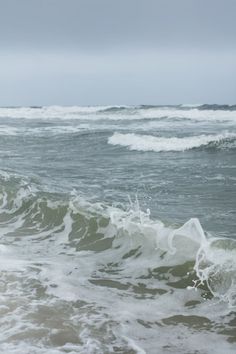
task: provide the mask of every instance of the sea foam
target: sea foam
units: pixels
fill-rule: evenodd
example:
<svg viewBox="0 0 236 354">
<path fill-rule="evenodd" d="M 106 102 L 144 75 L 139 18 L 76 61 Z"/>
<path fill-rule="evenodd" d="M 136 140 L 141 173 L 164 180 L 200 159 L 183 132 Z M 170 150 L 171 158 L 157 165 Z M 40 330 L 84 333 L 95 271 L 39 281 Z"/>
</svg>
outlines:
<svg viewBox="0 0 236 354">
<path fill-rule="evenodd" d="M 4 118 L 13 119 L 40 119 L 53 120 L 57 119 L 62 120 L 82 120 L 80 119 L 97 120 L 103 119 L 112 120 L 138 120 L 147 119 L 194 120 L 192 121 L 227 122 L 236 123 L 236 111 L 230 108 L 217 110 L 215 107 L 210 106 L 205 109 L 193 106 L 187 108 L 186 106 L 116 106 L 44 106 L 40 107 L 0 107 L 0 119 Z"/>
<path fill-rule="evenodd" d="M 124 134 L 116 132 L 108 139 L 108 143 L 112 145 L 117 145 L 127 147 L 131 150 L 142 151 L 152 151 L 156 152 L 171 151 L 183 151 L 208 145 L 210 143 L 218 143 L 227 139 L 232 139 L 236 138 L 236 134 L 230 133 L 226 133 L 215 135 L 203 135 L 187 137 L 180 138 L 176 137 L 167 138 L 148 135 L 140 135 L 132 133 L 128 134 Z"/>
</svg>

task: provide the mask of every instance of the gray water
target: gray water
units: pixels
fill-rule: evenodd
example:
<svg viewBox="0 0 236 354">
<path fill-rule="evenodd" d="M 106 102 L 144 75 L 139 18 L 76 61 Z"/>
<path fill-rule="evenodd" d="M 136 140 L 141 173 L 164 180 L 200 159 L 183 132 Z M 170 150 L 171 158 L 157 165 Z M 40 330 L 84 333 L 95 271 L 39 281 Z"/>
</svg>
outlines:
<svg viewBox="0 0 236 354">
<path fill-rule="evenodd" d="M 1 191 L 0 230 L 1 277 L 0 282 L 0 307 L 1 319 L 0 348 L 3 353 L 210 353 L 234 353 L 236 349 L 236 252 L 235 229 L 236 197 L 236 106 L 195 106 L 83 107 L 38 107 L 0 108 Z"/>
</svg>

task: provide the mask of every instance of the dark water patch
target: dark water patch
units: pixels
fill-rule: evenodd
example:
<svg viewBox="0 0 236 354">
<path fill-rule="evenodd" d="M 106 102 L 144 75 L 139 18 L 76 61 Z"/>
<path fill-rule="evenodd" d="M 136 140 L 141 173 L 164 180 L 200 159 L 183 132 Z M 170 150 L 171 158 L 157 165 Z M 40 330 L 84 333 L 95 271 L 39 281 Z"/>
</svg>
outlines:
<svg viewBox="0 0 236 354">
<path fill-rule="evenodd" d="M 198 316 L 193 316 L 176 315 L 163 319 L 162 320 L 163 324 L 170 326 L 180 325 L 181 324 L 187 327 L 200 330 L 206 330 L 211 331 L 214 326 L 214 323 L 206 317 Z"/>
<path fill-rule="evenodd" d="M 115 107 L 110 107 L 99 110 L 98 113 L 115 113 L 124 112 L 124 111 L 133 109 L 132 107 L 122 106 L 113 106 Z"/>
<path fill-rule="evenodd" d="M 202 110 L 213 110 L 218 111 L 216 110 L 227 111 L 236 111 L 236 105 L 232 105 L 222 104 L 223 105 L 215 104 L 205 104 L 198 106 L 197 109 Z"/>
</svg>

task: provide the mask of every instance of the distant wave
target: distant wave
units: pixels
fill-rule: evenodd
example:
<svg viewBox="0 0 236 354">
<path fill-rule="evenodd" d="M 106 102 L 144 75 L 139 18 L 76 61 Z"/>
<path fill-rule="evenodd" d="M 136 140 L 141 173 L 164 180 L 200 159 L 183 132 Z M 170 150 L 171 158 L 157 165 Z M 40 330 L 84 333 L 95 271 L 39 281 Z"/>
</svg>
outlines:
<svg viewBox="0 0 236 354">
<path fill-rule="evenodd" d="M 223 110 L 236 111 L 236 105 L 226 105 L 210 104 L 204 104 L 197 107 L 199 108 L 197 109 L 202 110 Z"/>
<path fill-rule="evenodd" d="M 5 125 L 0 125 L 0 136 L 15 136 L 19 135 L 30 136 L 47 136 L 52 135 L 50 136 L 69 134 L 74 134 L 79 133 L 90 130 L 91 132 L 91 129 L 89 125 L 85 123 L 82 123 L 78 126 L 67 126 L 63 125 L 53 126 L 39 127 L 27 128 L 23 126 L 19 127 L 13 127 Z"/>
<path fill-rule="evenodd" d="M 202 122 L 206 121 L 213 122 L 222 122 L 227 121 L 236 123 L 236 112 L 233 110 L 218 110 L 212 109 L 200 108 L 204 106 L 197 107 L 155 107 L 151 107 L 144 109 L 145 108 L 140 109 L 137 113 L 137 117 L 132 119 L 156 119 L 183 120 L 198 121 Z"/>
<path fill-rule="evenodd" d="M 92 114 L 112 108 L 112 106 L 44 106 L 40 107 L 34 106 L 32 107 L 0 107 L 0 118 L 13 118 L 36 119 L 75 119 L 80 117 L 80 116 Z"/>
<path fill-rule="evenodd" d="M 201 121 L 227 121 L 236 122 L 236 105 L 211 105 L 205 104 L 203 105 L 199 105 L 157 106 L 148 105 L 134 106 L 70 106 L 65 107 L 61 106 L 33 107 L 0 107 L 0 119 L 4 118 L 15 119 L 64 119 L 62 120 L 70 119 L 97 120 L 101 119 L 114 120 L 131 120 L 154 119 L 179 119 Z"/>
<path fill-rule="evenodd" d="M 227 133 L 215 135 L 203 135 L 188 137 L 179 138 L 175 137 L 167 138 L 163 137 L 159 137 L 148 135 L 140 135 L 132 133 L 128 134 L 122 134 L 116 132 L 108 139 L 108 143 L 112 145 L 117 145 L 127 147 L 131 150 L 142 151 L 152 151 L 156 152 L 173 151 L 183 151 L 208 145 L 212 143 L 218 143 L 224 141 L 228 139 L 236 139 L 236 134 L 231 133 Z"/>
<path fill-rule="evenodd" d="M 178 107 L 187 109 L 196 108 L 200 110 L 221 110 L 236 111 L 236 105 L 220 104 L 183 104 Z"/>
<path fill-rule="evenodd" d="M 105 112 L 110 113 L 108 112 L 112 113 L 123 111 L 127 109 L 129 109 L 132 107 L 128 106 L 109 106 L 111 107 L 102 108 L 98 111 L 101 112 Z"/>
</svg>

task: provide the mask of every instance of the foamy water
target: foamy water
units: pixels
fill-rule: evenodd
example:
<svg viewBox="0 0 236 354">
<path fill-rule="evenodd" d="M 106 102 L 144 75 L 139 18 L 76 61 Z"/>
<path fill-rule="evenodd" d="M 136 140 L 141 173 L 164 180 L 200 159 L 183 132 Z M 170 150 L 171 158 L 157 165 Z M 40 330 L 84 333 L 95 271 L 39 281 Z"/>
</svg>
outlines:
<svg viewBox="0 0 236 354">
<path fill-rule="evenodd" d="M 206 146 L 210 143 L 215 143 L 215 144 L 232 139 L 235 140 L 236 134 L 231 133 L 227 133 L 215 135 L 203 135 L 181 138 L 173 137 L 171 138 L 157 137 L 149 135 L 125 134 L 115 133 L 108 139 L 108 143 L 114 145 L 118 145 L 127 147 L 131 150 L 144 151 L 152 151 L 156 152 L 167 151 L 183 151 L 204 146 Z"/>
<path fill-rule="evenodd" d="M 27 353 L 97 353 L 235 353 L 236 265 L 235 213 L 236 162 L 235 157 L 236 118 L 234 106 L 202 106 L 196 107 L 191 106 L 161 107 L 74 107 L 0 108 L 1 187 L 0 192 L 0 301 L 1 324 L 0 347 L 2 353 Z"/>
<path fill-rule="evenodd" d="M 131 106 L 93 106 L 83 107 L 79 106 L 65 107 L 55 106 L 33 107 L 14 107 L 0 108 L 0 118 L 7 118 L 42 119 L 50 120 L 51 119 L 76 119 L 80 120 L 89 116 L 89 120 L 97 120 L 101 119 L 114 120 L 118 119 L 123 120 L 161 119 L 163 118 L 168 119 L 176 119 L 176 118 L 185 120 L 206 121 L 231 121 L 235 122 L 235 118 L 236 106 L 229 106 L 224 109 L 214 109 L 210 106 L 203 109 L 201 109 L 191 106 L 188 107 L 184 106 L 137 106 L 139 107 Z"/>
</svg>

